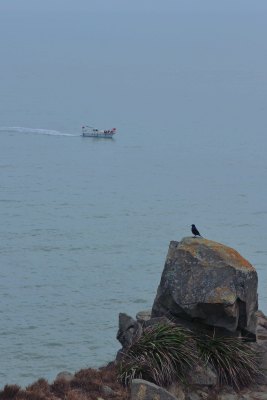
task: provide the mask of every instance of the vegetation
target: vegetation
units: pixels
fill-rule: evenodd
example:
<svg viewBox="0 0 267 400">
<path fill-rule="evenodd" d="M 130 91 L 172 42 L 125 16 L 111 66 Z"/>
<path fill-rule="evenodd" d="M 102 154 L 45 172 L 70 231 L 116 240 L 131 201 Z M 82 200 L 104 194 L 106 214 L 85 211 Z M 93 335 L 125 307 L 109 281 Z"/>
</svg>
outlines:
<svg viewBox="0 0 267 400">
<path fill-rule="evenodd" d="M 247 386 L 254 381 L 256 376 L 260 375 L 258 355 L 251 346 L 239 338 L 233 337 L 218 337 L 214 335 L 202 334 L 199 336 L 194 335 L 191 331 L 171 323 L 169 324 L 158 324 L 144 329 L 143 334 L 135 340 L 133 344 L 125 351 L 119 369 L 119 378 L 122 383 L 127 385 L 135 378 L 142 378 L 150 381 L 160 386 L 167 386 L 173 382 L 179 380 L 186 383 L 186 378 L 187 372 L 197 364 L 201 364 L 204 366 L 208 364 L 216 370 L 219 382 L 219 384 L 227 384 L 237 389 Z"/>
<path fill-rule="evenodd" d="M 196 346 L 190 331 L 176 325 L 171 324 L 157 324 L 144 329 L 143 334 L 126 350 L 119 368 L 119 377 L 121 382 L 127 385 L 135 378 L 142 378 L 155 383 L 161 386 L 167 386 L 175 380 L 185 381 L 187 371 L 198 361 Z"/>
<path fill-rule="evenodd" d="M 226 384 L 238 389 L 255 381 L 256 376 L 261 374 L 258 365 L 258 355 L 251 346 L 239 338 L 223 337 L 201 333 L 197 335 L 182 327 L 170 323 L 168 324 L 157 324 L 144 329 L 143 334 L 135 339 L 134 343 L 126 350 L 118 368 L 113 362 L 98 370 L 90 369 L 84 369 L 76 373 L 71 380 L 57 379 L 50 385 L 46 380 L 41 379 L 24 389 L 16 385 L 6 385 L 0 392 L 0 400 L 95 400 L 101 399 L 129 400 L 129 391 L 127 387 L 133 378 L 142 378 L 164 387 L 178 380 L 185 383 L 188 372 L 197 364 L 210 365 L 216 370 L 220 385 Z M 108 386 L 108 392 L 104 391 Z"/>
<path fill-rule="evenodd" d="M 255 381 L 255 378 L 261 374 L 259 367 L 259 356 L 255 350 L 250 345 L 240 338 L 234 337 L 226 337 L 203 335 L 203 334 L 196 337 L 197 345 L 200 357 L 205 364 L 209 364 L 216 370 L 219 380 L 219 384 L 223 385 L 224 384 L 229 385 L 237 389 L 247 386 Z"/>
<path fill-rule="evenodd" d="M 96 400 L 100 398 L 107 400 L 107 399 L 118 400 L 129 400 L 129 391 L 119 383 L 117 379 L 117 371 L 115 365 L 112 363 L 98 370 L 90 369 L 83 369 L 75 374 L 72 380 L 68 381 L 64 379 L 56 379 L 51 385 L 44 379 L 40 379 L 24 389 L 16 385 L 6 385 L 0 392 L 0 400 L 56 400 L 60 399 L 69 400 Z M 105 386 L 110 388 L 113 392 L 106 395 L 104 391 Z"/>
</svg>

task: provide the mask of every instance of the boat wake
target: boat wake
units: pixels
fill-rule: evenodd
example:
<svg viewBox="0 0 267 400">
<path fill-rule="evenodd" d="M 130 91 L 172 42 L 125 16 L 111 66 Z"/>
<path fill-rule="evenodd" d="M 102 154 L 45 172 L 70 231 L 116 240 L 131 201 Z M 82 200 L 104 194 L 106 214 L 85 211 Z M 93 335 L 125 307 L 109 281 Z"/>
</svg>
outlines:
<svg viewBox="0 0 267 400">
<path fill-rule="evenodd" d="M 37 134 L 42 135 L 61 136 L 69 136 L 71 137 L 78 136 L 78 135 L 60 132 L 60 131 L 44 129 L 36 128 L 16 127 L 0 127 L 0 132 L 18 133 L 21 134 Z"/>
</svg>

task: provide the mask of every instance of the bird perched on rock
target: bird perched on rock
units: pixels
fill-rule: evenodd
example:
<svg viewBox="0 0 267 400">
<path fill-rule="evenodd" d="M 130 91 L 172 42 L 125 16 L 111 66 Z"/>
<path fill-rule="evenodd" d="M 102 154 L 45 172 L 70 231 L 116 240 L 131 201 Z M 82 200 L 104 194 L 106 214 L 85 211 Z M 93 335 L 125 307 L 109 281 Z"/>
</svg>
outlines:
<svg viewBox="0 0 267 400">
<path fill-rule="evenodd" d="M 198 230 L 194 224 L 191 225 L 191 230 L 194 236 L 194 237 L 199 236 L 201 237 L 201 235 Z"/>
</svg>

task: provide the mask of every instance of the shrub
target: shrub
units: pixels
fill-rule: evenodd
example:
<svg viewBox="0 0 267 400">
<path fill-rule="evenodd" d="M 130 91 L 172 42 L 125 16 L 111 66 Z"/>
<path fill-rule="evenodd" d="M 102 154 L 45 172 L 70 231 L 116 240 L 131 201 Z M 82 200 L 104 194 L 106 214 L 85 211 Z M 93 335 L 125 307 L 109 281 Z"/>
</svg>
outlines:
<svg viewBox="0 0 267 400">
<path fill-rule="evenodd" d="M 197 345 L 200 357 L 204 362 L 205 364 L 209 363 L 213 366 L 217 373 L 220 385 L 224 384 L 229 385 L 237 389 L 247 386 L 256 380 L 254 379 L 261 374 L 259 367 L 259 356 L 252 346 L 245 342 L 243 339 L 235 337 L 230 337 L 210 336 L 206 334 L 202 334 L 196 338 Z"/>
<path fill-rule="evenodd" d="M 4 389 L 1 391 L 0 392 L 0 399 L 6 399 L 4 400 L 11 399 L 15 398 L 17 394 L 18 394 L 20 390 L 20 386 L 16 385 L 5 385 Z"/>
<path fill-rule="evenodd" d="M 185 381 L 186 372 L 197 362 L 198 358 L 195 343 L 192 338 L 192 333 L 184 328 L 180 326 L 170 323 L 168 324 L 157 324 L 145 328 L 141 336 L 135 339 L 133 343 L 125 352 L 119 367 L 119 378 L 121 382 L 127 385 L 135 378 L 143 378 L 161 386 L 167 386 L 175 380 Z"/>
<path fill-rule="evenodd" d="M 140 337 L 137 337 L 131 346 L 125 350 L 119 368 L 119 379 L 123 384 L 127 385 L 135 378 L 141 378 L 153 382 L 158 385 L 165 387 L 178 380 L 182 382 L 186 383 L 187 372 L 197 363 L 206 365 L 209 363 L 216 371 L 219 385 L 229 385 L 237 389 L 247 386 L 254 382 L 256 377 L 262 374 L 259 367 L 259 355 L 252 346 L 240 338 L 210 335 L 206 333 L 200 333 L 194 334 L 190 331 L 172 323 L 167 324 L 159 324 L 151 326 L 145 329 Z"/>
</svg>

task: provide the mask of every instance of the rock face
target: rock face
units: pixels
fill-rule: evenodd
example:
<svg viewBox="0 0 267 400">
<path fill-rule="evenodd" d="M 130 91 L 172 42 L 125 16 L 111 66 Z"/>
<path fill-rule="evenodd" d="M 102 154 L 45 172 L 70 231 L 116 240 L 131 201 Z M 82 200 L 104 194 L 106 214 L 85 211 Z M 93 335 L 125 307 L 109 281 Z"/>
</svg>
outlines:
<svg viewBox="0 0 267 400">
<path fill-rule="evenodd" d="M 152 310 L 152 317 L 164 316 L 171 318 L 196 322 L 214 327 L 222 328 L 230 332 L 241 331 L 242 334 L 255 338 L 256 324 L 256 312 L 258 307 L 257 296 L 257 274 L 252 265 L 233 249 L 218 243 L 202 238 L 184 238 L 181 242 L 171 241 L 160 283 Z"/>
<path fill-rule="evenodd" d="M 126 348 L 132 344 L 133 339 L 136 335 L 140 335 L 142 331 L 141 325 L 131 317 L 124 313 L 120 313 L 119 316 L 119 327 L 117 335 L 117 340 L 122 344 L 123 348 Z"/>
</svg>

